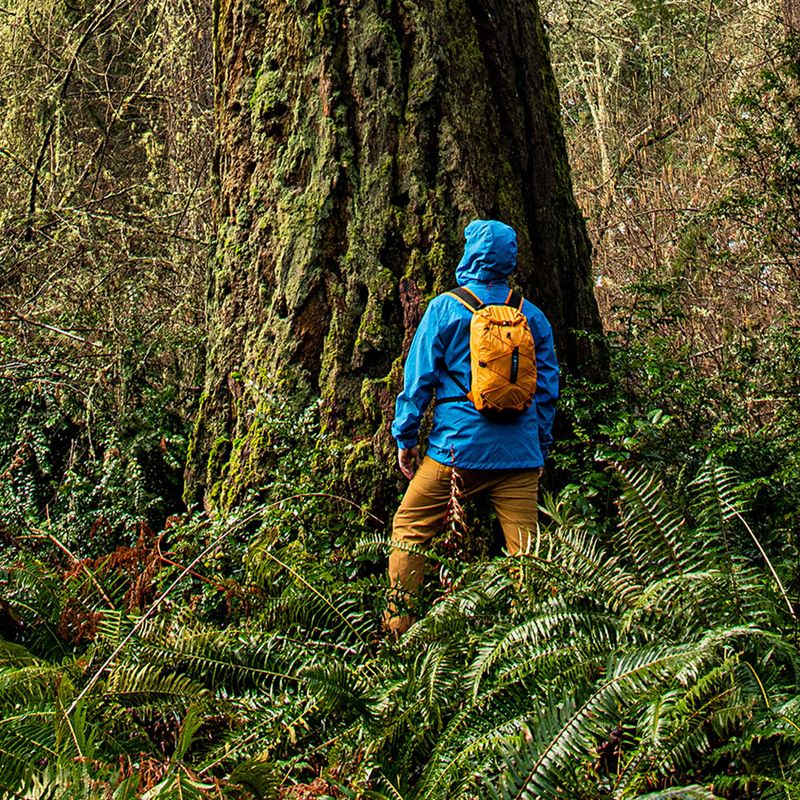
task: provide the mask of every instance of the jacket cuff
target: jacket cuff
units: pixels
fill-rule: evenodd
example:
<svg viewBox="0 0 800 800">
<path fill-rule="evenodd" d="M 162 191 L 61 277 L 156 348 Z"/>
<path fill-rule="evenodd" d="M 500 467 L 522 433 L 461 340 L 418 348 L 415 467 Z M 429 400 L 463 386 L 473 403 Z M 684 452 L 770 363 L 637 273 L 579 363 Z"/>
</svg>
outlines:
<svg viewBox="0 0 800 800">
<path fill-rule="evenodd" d="M 408 438 L 404 439 L 396 438 L 397 445 L 399 449 L 410 449 L 416 446 L 417 442 L 416 438 Z"/>
</svg>

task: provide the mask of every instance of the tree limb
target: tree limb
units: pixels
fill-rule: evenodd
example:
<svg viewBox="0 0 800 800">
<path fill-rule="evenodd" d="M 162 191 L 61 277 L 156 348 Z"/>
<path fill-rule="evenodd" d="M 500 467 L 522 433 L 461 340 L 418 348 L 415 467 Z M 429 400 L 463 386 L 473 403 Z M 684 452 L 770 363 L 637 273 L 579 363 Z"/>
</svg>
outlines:
<svg viewBox="0 0 800 800">
<path fill-rule="evenodd" d="M 117 0 L 109 0 L 101 11 L 92 21 L 84 32 L 73 54 L 61 84 L 61 86 L 52 116 L 42 141 L 33 171 L 28 204 L 28 223 L 26 228 L 25 239 L 30 242 L 33 232 L 33 219 L 36 208 L 36 199 L 39 182 L 39 176 L 60 109 L 66 96 L 69 84 L 78 64 L 78 58 L 83 48 L 110 13 L 114 10 Z"/>
<path fill-rule="evenodd" d="M 16 311 L 10 311 L 9 318 L 15 319 L 25 324 L 42 328 L 96 348 L 103 348 L 102 343 L 92 341 L 72 332 L 41 322 L 26 317 Z"/>
</svg>

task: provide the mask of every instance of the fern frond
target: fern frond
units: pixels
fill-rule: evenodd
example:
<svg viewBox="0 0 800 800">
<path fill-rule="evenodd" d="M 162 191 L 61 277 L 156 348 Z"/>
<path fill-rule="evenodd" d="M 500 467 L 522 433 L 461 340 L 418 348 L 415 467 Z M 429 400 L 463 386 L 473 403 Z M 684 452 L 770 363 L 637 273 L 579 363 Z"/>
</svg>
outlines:
<svg viewBox="0 0 800 800">
<path fill-rule="evenodd" d="M 231 773 L 229 779 L 231 783 L 243 786 L 250 790 L 261 800 L 278 800 L 282 776 L 274 763 L 263 757 L 258 757 L 239 764 Z"/>
<path fill-rule="evenodd" d="M 141 795 L 141 800 L 206 800 L 209 792 L 215 789 L 215 784 L 202 781 L 184 769 L 177 768 L 169 771 L 168 775 L 157 784 Z"/>
<path fill-rule="evenodd" d="M 393 546 L 386 536 L 383 532 L 373 532 L 362 536 L 355 543 L 353 552 L 355 557 L 366 560 L 377 561 L 381 561 L 385 559 Z"/>
<path fill-rule="evenodd" d="M 140 706 L 147 705 L 157 707 L 163 705 L 169 708 L 183 706 L 209 698 L 209 693 L 206 687 L 187 676 L 176 672 L 166 671 L 162 666 L 146 664 L 141 666 L 124 664 L 114 668 L 102 686 L 103 697 L 124 706 Z"/>
<path fill-rule="evenodd" d="M 493 692 L 483 696 L 481 704 L 464 710 L 455 717 L 439 737 L 415 793 L 415 800 L 447 800 L 458 795 L 458 787 L 466 781 L 470 781 L 476 773 L 484 771 L 499 758 L 499 753 L 511 743 L 524 735 L 536 714 L 532 709 L 531 698 L 518 687 L 516 691 Z"/>
<path fill-rule="evenodd" d="M 52 697 L 54 687 L 63 676 L 64 670 L 60 664 L 35 663 L 29 666 L 0 670 L 0 707 L 12 708 L 34 704 L 48 697 Z"/>
<path fill-rule="evenodd" d="M 632 463 L 611 465 L 624 487 L 620 501 L 621 517 L 620 523 L 621 533 L 631 562 L 635 564 L 640 575 L 648 581 L 703 568 L 704 563 L 703 552 L 694 546 L 693 538 L 688 534 L 684 518 L 668 503 L 660 482 L 642 466 Z"/>
<path fill-rule="evenodd" d="M 5 714 L 0 722 L 0 785 L 18 786 L 35 773 L 35 765 L 43 759 L 56 760 L 58 756 L 58 746 L 56 738 L 55 709 L 50 705 L 42 705 L 30 707 L 21 712 Z"/>
<path fill-rule="evenodd" d="M 96 768 L 90 772 L 84 764 L 64 761 L 38 770 L 20 785 L 18 797 L 27 800 L 96 800 L 104 791 L 103 778 L 109 778 L 116 783 L 110 769 L 102 776 L 97 774 Z M 134 800 L 136 787 L 140 781 L 137 775 L 120 784 L 115 791 L 114 800 Z"/>
<path fill-rule="evenodd" d="M 29 666 L 42 663 L 42 661 L 31 654 L 29 650 L 20 644 L 13 643 L 0 639 L 0 670 Z"/>
<path fill-rule="evenodd" d="M 132 617 L 120 610 L 105 610 L 98 621 L 97 634 L 95 641 L 99 644 L 108 646 L 110 650 L 114 649 L 121 643 L 134 627 L 135 621 Z"/>
<path fill-rule="evenodd" d="M 482 645 L 481 649 L 463 677 L 470 689 L 473 703 L 477 702 L 485 678 L 497 667 L 496 685 L 502 686 L 532 676 L 539 670 L 556 665 L 556 669 L 569 664 L 575 658 L 576 650 L 575 644 L 565 644 L 561 641 L 541 643 L 528 642 L 522 651 L 514 647 L 513 641 L 515 637 L 507 633 L 500 639 L 494 637 Z M 514 655 L 508 662 L 498 665 L 508 652 Z"/>
<path fill-rule="evenodd" d="M 613 611 L 636 607 L 639 603 L 642 587 L 635 577 L 622 565 L 619 557 L 611 555 L 603 545 L 589 531 L 579 528 L 569 528 L 559 527 L 548 534 L 558 545 L 557 549 L 549 554 L 547 561 L 565 573 L 571 587 L 576 590 L 604 597 L 605 604 Z"/>
<path fill-rule="evenodd" d="M 314 651 L 310 653 L 303 643 L 297 643 L 287 638 L 261 631 L 236 630 L 232 628 L 219 630 L 196 623 L 192 625 L 150 620 L 139 631 L 136 642 L 141 651 L 141 657 L 150 663 L 163 665 L 172 664 L 203 680 L 211 687 L 223 685 L 233 688 L 257 687 L 267 690 L 300 681 L 300 668 L 310 666 L 309 656 L 315 657 Z"/>
<path fill-rule="evenodd" d="M 608 679 L 595 689 L 585 701 L 568 717 L 543 746 L 523 751 L 521 761 L 515 771 L 518 777 L 516 785 L 506 796 L 521 800 L 534 800 L 541 796 L 557 796 L 559 776 L 563 764 L 582 761 L 592 750 L 592 743 L 603 737 L 618 724 L 621 708 L 629 704 L 633 698 L 664 682 L 681 667 L 687 656 L 685 647 L 657 647 L 635 652 L 610 662 L 608 668 Z"/>
<path fill-rule="evenodd" d="M 760 772 L 755 770 L 748 770 L 746 775 L 738 776 L 732 776 L 722 775 L 715 778 L 715 786 L 721 792 L 738 792 L 740 796 L 757 797 L 761 800 L 786 800 L 800 797 L 800 777 L 797 773 L 789 778 Z"/>
<path fill-rule="evenodd" d="M 301 675 L 307 686 L 307 690 L 314 699 L 322 712 L 329 713 L 336 710 L 348 715 L 355 714 L 367 715 L 371 713 L 364 685 L 358 673 L 341 660 L 332 658 L 323 663 L 317 664 L 302 670 Z"/>
<path fill-rule="evenodd" d="M 486 634 L 476 656 L 465 675 L 466 682 L 470 685 L 473 698 L 477 698 L 483 680 L 496 666 L 510 676 L 520 669 L 523 662 L 543 666 L 555 657 L 561 660 L 569 653 L 574 659 L 616 648 L 619 619 L 601 610 L 573 608 L 568 602 L 559 598 L 552 598 L 537 609 L 538 613 L 517 626 L 499 625 Z"/>
<path fill-rule="evenodd" d="M 697 785 L 690 785 L 682 787 L 673 787 L 637 796 L 631 800 L 722 800 L 722 797 L 705 787 Z"/>
<path fill-rule="evenodd" d="M 261 618 L 265 627 L 291 635 L 307 637 L 324 637 L 328 642 L 335 641 L 345 646 L 360 649 L 366 645 L 374 631 L 376 623 L 371 603 L 365 602 L 364 589 L 377 596 L 386 592 L 375 585 L 357 586 L 351 584 L 339 592 L 334 602 L 323 595 L 310 594 L 301 586 L 293 586 L 285 589 L 279 597 L 264 600 Z"/>
<path fill-rule="evenodd" d="M 712 535 L 718 535 L 724 531 L 726 524 L 745 511 L 745 503 L 741 487 L 741 481 L 736 471 L 710 458 L 705 461 L 697 475 L 689 485 L 694 500 L 692 508 L 697 518 L 699 530 Z"/>
<path fill-rule="evenodd" d="M 494 569 L 488 569 L 486 576 L 480 577 L 469 571 L 462 575 L 452 592 L 437 602 L 424 618 L 418 621 L 404 637 L 401 646 L 410 650 L 423 646 L 425 642 L 439 641 L 443 639 L 452 640 L 463 637 L 470 628 L 487 624 L 497 618 L 498 607 L 506 607 L 515 595 L 513 584 L 507 568 L 491 565 Z M 513 559 L 504 559 L 499 562 L 504 566 L 513 563 Z"/>
</svg>

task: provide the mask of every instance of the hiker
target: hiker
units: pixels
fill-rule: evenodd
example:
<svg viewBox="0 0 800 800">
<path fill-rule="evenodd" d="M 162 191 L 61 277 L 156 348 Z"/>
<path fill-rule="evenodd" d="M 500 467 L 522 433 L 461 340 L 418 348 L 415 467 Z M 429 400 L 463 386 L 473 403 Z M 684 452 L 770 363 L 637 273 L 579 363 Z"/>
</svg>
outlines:
<svg viewBox="0 0 800 800">
<path fill-rule="evenodd" d="M 443 526 L 451 493 L 451 475 L 454 467 L 460 479 L 462 497 L 486 492 L 500 521 L 509 555 L 523 553 L 537 524 L 538 485 L 550 444 L 558 387 L 558 369 L 550 324 L 541 310 L 509 289 L 508 279 L 516 266 L 516 231 L 500 221 L 475 220 L 465 228 L 465 251 L 455 273 L 459 289 L 437 296 L 430 302 L 416 332 L 405 363 L 403 391 L 398 395 L 392 433 L 398 445 L 398 462 L 403 475 L 411 481 L 393 521 L 393 543 L 423 549 Z M 408 610 L 423 581 L 424 556 L 395 547 L 390 554 L 388 571 L 392 594 L 385 618 L 385 629 L 398 638 L 414 621 Z M 435 394 L 436 399 L 426 455 L 421 462 L 418 446 L 419 421 Z M 513 332 L 518 344 L 503 355 L 480 353 L 481 342 L 510 341 Z M 499 382 L 497 408 L 484 380 Z M 482 339 L 476 325 L 492 329 Z M 486 315 L 499 318 L 486 323 Z M 493 364 L 505 365 L 493 371 Z"/>
</svg>

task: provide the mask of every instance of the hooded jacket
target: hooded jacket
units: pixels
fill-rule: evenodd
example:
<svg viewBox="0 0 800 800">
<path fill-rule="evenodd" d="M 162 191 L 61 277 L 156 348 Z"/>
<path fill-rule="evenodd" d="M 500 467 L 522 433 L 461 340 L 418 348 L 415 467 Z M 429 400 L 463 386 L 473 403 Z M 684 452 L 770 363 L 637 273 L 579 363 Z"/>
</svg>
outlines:
<svg viewBox="0 0 800 800">
<path fill-rule="evenodd" d="M 528 320 L 536 348 L 537 389 L 531 406 L 513 422 L 493 421 L 481 414 L 468 399 L 435 405 L 427 453 L 436 462 L 468 469 L 504 469 L 537 468 L 543 465 L 552 440 L 552 427 L 558 394 L 559 374 L 550 323 L 539 308 L 525 299 L 522 310 Z M 416 446 L 421 418 L 434 395 L 441 398 L 463 395 L 453 376 L 464 386 L 470 386 L 470 356 L 469 349 L 471 312 L 452 296 L 440 295 L 431 300 L 416 332 L 405 365 L 403 390 L 397 397 L 392 433 L 401 449 Z M 516 232 L 502 222 L 475 220 L 465 228 L 466 243 L 463 257 L 455 270 L 457 283 L 470 289 L 484 303 L 504 303 L 509 293 L 508 278 L 516 267 Z"/>
</svg>

